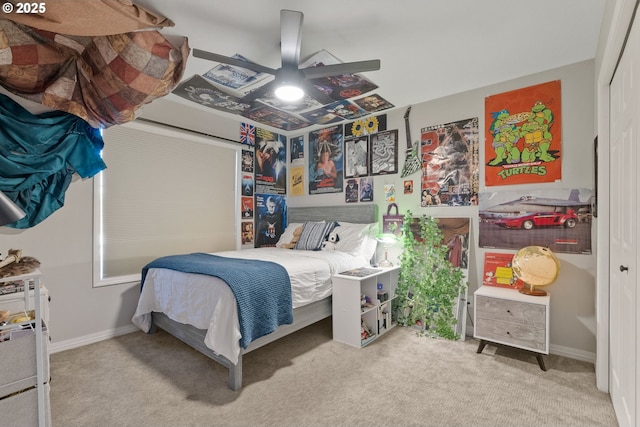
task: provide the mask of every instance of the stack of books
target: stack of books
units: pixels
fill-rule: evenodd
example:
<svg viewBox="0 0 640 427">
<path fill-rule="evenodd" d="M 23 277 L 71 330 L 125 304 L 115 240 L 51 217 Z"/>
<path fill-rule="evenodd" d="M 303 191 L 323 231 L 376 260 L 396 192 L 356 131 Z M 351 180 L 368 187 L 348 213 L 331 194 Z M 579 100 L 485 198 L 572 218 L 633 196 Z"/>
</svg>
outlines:
<svg viewBox="0 0 640 427">
<path fill-rule="evenodd" d="M 15 282 L 8 282 L 0 284 L 0 295 L 10 294 L 24 291 L 24 281 L 17 281 Z M 34 290 L 34 281 L 30 279 L 29 284 L 29 289 Z"/>
</svg>

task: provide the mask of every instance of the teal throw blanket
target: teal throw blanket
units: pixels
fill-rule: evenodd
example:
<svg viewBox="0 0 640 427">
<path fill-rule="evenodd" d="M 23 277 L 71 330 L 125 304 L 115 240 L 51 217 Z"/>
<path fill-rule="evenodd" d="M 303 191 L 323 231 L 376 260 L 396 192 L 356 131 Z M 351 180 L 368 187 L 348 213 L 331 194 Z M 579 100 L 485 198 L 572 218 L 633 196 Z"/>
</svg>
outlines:
<svg viewBox="0 0 640 427">
<path fill-rule="evenodd" d="M 175 255 L 158 258 L 143 267 L 141 285 L 142 287 L 149 268 L 163 268 L 190 273 L 204 274 L 217 277 L 225 281 L 234 293 L 237 302 L 241 335 L 240 346 L 245 349 L 253 340 L 275 331 L 280 325 L 293 323 L 293 314 L 290 278 L 285 268 L 275 262 L 224 257 L 203 253 L 191 253 L 193 254 Z"/>
</svg>

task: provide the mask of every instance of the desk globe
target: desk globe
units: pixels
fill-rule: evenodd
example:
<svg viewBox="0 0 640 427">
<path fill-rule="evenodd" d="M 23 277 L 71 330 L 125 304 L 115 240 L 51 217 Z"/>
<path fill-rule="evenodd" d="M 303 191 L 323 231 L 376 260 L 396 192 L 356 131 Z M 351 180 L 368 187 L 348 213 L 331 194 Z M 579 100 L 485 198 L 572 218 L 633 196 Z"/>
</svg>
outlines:
<svg viewBox="0 0 640 427">
<path fill-rule="evenodd" d="M 550 285 L 556 280 L 559 270 L 560 265 L 556 256 L 550 249 L 540 246 L 528 246 L 519 250 L 514 256 L 512 262 L 512 267 L 513 273 L 526 284 L 520 291 L 521 293 L 536 296 L 543 296 L 547 294 L 545 291 L 537 288 Z"/>
</svg>

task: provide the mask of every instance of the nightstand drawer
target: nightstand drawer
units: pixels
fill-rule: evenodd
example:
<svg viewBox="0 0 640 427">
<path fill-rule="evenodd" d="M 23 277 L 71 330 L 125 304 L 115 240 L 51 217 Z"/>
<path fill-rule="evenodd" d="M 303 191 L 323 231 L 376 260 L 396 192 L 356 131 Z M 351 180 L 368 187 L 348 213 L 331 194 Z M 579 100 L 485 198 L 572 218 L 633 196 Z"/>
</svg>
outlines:
<svg viewBox="0 0 640 427">
<path fill-rule="evenodd" d="M 540 327 L 536 327 L 529 325 L 479 317 L 476 317 L 475 333 L 476 337 L 504 344 L 515 346 L 545 353 L 548 351 L 545 347 L 546 339 L 546 330 L 544 326 Z"/>
<path fill-rule="evenodd" d="M 546 309 L 545 305 L 539 304 L 533 304 L 517 301 L 481 296 L 476 296 L 476 309 L 478 314 L 485 318 L 525 325 L 531 327 L 544 329 L 546 325 Z"/>
</svg>

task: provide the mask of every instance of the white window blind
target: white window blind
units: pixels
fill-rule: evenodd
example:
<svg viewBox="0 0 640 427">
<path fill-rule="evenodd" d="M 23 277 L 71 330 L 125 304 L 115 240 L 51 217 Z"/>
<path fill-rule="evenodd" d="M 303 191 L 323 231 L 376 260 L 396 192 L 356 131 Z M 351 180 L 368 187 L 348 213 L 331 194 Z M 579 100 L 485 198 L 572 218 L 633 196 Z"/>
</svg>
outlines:
<svg viewBox="0 0 640 427">
<path fill-rule="evenodd" d="M 108 167 L 94 178 L 94 286 L 100 286 L 139 281 L 141 268 L 154 258 L 175 254 L 236 249 L 236 228 L 237 208 L 236 197 L 238 150 L 234 145 L 206 137 L 163 127 L 133 122 L 123 126 L 114 126 L 105 130 L 103 136 L 105 143 L 102 155 Z"/>
</svg>

